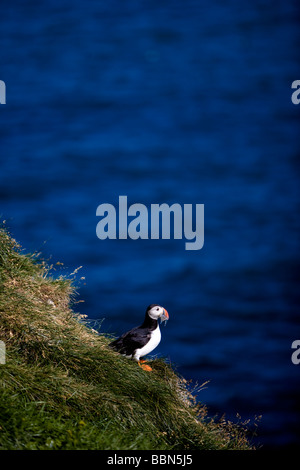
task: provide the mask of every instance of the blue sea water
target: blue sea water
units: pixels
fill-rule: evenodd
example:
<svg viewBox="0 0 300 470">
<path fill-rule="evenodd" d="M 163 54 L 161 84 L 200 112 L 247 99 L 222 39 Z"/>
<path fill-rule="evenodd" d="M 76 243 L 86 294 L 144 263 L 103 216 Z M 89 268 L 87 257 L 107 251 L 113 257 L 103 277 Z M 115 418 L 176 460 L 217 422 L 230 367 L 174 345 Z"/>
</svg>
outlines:
<svg viewBox="0 0 300 470">
<path fill-rule="evenodd" d="M 156 302 L 166 307 L 171 315 L 167 327 L 162 329 L 163 339 L 155 353 L 168 358 L 186 378 L 198 384 L 209 381 L 205 389 L 198 391 L 198 399 L 207 405 L 210 415 L 223 414 L 234 420 L 237 412 L 245 419 L 262 415 L 255 442 L 269 448 L 299 445 L 299 405 L 300 367 L 291 362 L 291 342 L 300 338 L 299 317 L 300 290 L 299 285 L 299 107 L 291 102 L 291 83 L 300 78 L 299 54 L 299 8 L 296 1 L 272 2 L 265 0 L 223 2 L 134 0 L 122 1 L 5 1 L 1 3 L 0 35 L 1 51 L 0 79 L 6 83 L 6 105 L 0 105 L 0 213 L 15 237 L 29 251 L 40 251 L 51 263 L 64 262 L 63 273 L 68 274 L 78 267 L 79 298 L 85 302 L 74 305 L 76 309 L 101 322 L 101 331 L 117 335 L 140 323 L 148 304 Z M 117 205 L 119 195 L 126 195 L 129 203 L 205 204 L 205 244 L 200 251 L 186 251 L 183 240 L 99 240 L 96 236 L 96 207 L 104 202 Z"/>
</svg>

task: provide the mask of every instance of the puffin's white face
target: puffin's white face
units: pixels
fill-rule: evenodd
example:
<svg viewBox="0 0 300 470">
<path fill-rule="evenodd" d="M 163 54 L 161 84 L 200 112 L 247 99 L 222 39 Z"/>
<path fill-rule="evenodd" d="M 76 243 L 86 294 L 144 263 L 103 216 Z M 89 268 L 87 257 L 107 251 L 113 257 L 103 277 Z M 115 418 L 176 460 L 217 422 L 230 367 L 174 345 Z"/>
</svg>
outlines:
<svg viewBox="0 0 300 470">
<path fill-rule="evenodd" d="M 148 309 L 148 314 L 152 319 L 156 320 L 160 317 L 162 321 L 170 319 L 167 311 L 162 307 L 158 305 L 154 305 L 149 311 Z"/>
</svg>

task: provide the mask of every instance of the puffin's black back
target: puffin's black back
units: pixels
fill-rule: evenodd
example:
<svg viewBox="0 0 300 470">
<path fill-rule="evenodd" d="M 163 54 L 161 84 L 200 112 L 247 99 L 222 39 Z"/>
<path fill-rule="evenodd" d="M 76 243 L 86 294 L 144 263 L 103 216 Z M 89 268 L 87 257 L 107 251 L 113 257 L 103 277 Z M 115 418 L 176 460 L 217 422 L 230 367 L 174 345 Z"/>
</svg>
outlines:
<svg viewBox="0 0 300 470">
<path fill-rule="evenodd" d="M 151 336 L 151 332 L 157 328 L 158 322 L 157 320 L 150 318 L 148 312 L 154 307 L 160 305 L 156 304 L 150 304 L 146 310 L 144 322 L 140 327 L 136 327 L 125 333 L 117 339 L 108 345 L 122 354 L 130 355 L 134 353 L 135 350 L 144 346 L 149 340 Z"/>
</svg>

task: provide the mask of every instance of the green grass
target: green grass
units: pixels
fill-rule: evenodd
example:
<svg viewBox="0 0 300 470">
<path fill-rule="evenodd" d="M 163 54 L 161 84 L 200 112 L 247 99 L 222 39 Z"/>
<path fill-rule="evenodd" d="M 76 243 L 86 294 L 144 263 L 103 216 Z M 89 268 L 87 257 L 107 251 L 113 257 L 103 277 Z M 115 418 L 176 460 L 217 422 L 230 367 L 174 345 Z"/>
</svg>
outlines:
<svg viewBox="0 0 300 470">
<path fill-rule="evenodd" d="M 0 339 L 6 344 L 6 363 L 0 366 L 0 449 L 105 449 L 109 450 L 132 449 L 164 450 L 169 449 L 248 449 L 252 447 L 247 439 L 245 426 L 208 418 L 205 406 L 197 404 L 195 398 L 187 389 L 185 381 L 163 359 L 155 359 L 151 362 L 152 372 L 146 372 L 108 347 L 111 338 L 88 327 L 88 323 L 71 309 L 75 294 L 74 282 L 62 275 L 56 279 L 49 275 L 50 267 L 35 256 L 24 254 L 17 242 L 12 238 L 5 228 L 0 228 Z"/>
</svg>

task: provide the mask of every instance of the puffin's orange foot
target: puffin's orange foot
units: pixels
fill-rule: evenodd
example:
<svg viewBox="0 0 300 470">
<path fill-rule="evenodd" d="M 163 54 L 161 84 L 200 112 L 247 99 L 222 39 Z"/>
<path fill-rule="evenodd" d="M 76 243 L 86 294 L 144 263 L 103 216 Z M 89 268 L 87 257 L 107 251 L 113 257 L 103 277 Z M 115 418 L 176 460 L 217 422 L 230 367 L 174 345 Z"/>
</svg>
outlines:
<svg viewBox="0 0 300 470">
<path fill-rule="evenodd" d="M 147 361 L 142 360 L 144 361 L 138 361 L 138 364 L 143 370 L 148 371 L 152 371 L 152 369 L 149 365 L 143 364 Z"/>
</svg>

